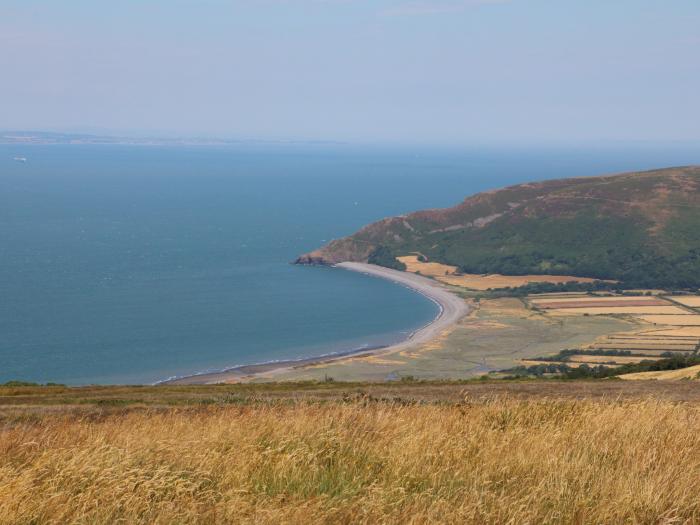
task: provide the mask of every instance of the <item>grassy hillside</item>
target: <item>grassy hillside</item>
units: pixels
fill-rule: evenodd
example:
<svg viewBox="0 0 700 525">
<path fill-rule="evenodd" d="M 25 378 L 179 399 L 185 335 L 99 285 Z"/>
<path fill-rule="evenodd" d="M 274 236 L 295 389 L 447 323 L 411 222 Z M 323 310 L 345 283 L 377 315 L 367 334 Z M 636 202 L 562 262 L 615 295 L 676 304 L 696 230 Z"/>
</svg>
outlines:
<svg viewBox="0 0 700 525">
<path fill-rule="evenodd" d="M 667 389 L 670 396 L 685 390 L 695 400 L 685 403 L 646 398 L 639 388 L 660 394 L 665 386 L 656 382 L 619 382 L 565 383 L 557 396 L 557 383 L 434 385 L 312 385 L 252 387 L 122 388 L 0 388 L 0 523 L 575 523 L 692 523 L 700 521 L 700 455 L 699 388 L 688 384 Z M 637 396 L 615 396 L 608 388 L 636 390 Z M 312 389 L 326 401 L 304 398 Z M 117 403 L 118 399 L 140 400 L 135 405 Z M 386 395 L 374 396 L 367 389 L 383 390 Z M 445 389 L 451 402 L 439 401 Z"/>
<path fill-rule="evenodd" d="M 700 167 L 685 167 L 603 177 L 567 179 L 519 185 L 475 195 L 453 208 L 422 211 L 399 217 L 389 218 L 370 225 L 349 237 L 333 241 L 325 247 L 299 258 L 298 263 L 333 263 L 349 260 L 397 267 L 394 257 L 416 253 L 422 254 L 430 260 L 456 266 L 466 273 L 498 273 L 510 275 L 537 274 L 556 274 L 619 280 L 627 286 L 684 288 L 700 286 Z"/>
</svg>

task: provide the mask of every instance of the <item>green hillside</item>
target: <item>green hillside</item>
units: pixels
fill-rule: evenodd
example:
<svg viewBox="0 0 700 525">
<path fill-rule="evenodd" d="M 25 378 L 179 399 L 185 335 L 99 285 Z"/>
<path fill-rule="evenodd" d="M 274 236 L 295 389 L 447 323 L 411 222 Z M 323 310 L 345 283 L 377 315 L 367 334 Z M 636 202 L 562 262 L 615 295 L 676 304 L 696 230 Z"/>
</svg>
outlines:
<svg viewBox="0 0 700 525">
<path fill-rule="evenodd" d="M 617 280 L 628 286 L 691 288 L 700 287 L 700 167 L 695 166 L 600 177 L 565 179 L 525 184 L 474 195 L 453 208 L 427 210 L 379 221 L 346 238 L 335 240 L 320 249 L 300 257 L 297 262 L 301 264 L 332 264 L 344 261 L 371 262 L 387 266 L 400 267 L 394 257 L 418 252 L 431 260 L 457 266 L 465 273 L 540 274 L 559 274 Z"/>
</svg>

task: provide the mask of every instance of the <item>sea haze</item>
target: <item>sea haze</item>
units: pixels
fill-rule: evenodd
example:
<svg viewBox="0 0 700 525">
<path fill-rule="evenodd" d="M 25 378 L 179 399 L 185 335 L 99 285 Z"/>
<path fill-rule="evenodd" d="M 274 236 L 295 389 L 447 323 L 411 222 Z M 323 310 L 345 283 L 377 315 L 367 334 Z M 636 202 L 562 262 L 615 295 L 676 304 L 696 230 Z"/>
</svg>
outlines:
<svg viewBox="0 0 700 525">
<path fill-rule="evenodd" d="M 362 148 L 337 145 L 251 145 L 227 148 L 72 145 L 1 145 L 0 160 L 0 381 L 21 380 L 70 383 L 141 383 L 239 365 L 323 354 L 395 342 L 436 316 L 436 306 L 424 297 L 395 284 L 338 269 L 297 267 L 289 264 L 296 256 L 380 218 L 424 208 L 454 205 L 473 192 L 530 180 L 586 175 L 700 162 L 697 150 L 690 147 L 657 148 L 646 147 L 539 150 L 429 150 Z"/>
</svg>

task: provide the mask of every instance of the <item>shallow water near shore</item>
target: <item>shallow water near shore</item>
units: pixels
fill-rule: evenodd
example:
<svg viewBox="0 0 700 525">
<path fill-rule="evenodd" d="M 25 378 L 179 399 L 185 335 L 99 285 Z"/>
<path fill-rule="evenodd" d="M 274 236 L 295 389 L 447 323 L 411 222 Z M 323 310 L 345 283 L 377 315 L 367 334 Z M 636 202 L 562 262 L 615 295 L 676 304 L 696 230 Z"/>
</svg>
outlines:
<svg viewBox="0 0 700 525">
<path fill-rule="evenodd" d="M 47 146 L 0 145 L 0 381 L 17 380 L 87 383 L 140 383 L 253 363 L 300 358 L 397 342 L 436 315 L 435 303 L 397 284 L 337 269 L 290 266 L 296 256 L 379 218 L 425 208 L 454 205 L 471 193 L 525 181 L 700 162 L 693 149 L 593 150 L 425 150 L 362 148 L 333 145 L 242 145 L 237 147 Z M 17 156 L 27 157 L 27 163 L 12 161 Z"/>
</svg>

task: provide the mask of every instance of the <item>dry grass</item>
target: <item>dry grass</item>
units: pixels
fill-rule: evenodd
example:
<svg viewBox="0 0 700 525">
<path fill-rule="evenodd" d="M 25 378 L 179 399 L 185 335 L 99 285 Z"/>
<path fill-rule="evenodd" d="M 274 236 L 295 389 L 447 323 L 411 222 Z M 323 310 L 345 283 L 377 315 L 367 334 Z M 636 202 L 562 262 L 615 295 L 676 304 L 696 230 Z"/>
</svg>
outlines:
<svg viewBox="0 0 700 525">
<path fill-rule="evenodd" d="M 691 327 L 677 328 L 661 329 L 655 330 L 651 332 L 645 332 L 645 333 L 656 336 L 660 337 L 679 338 L 690 338 L 695 337 L 700 338 L 700 326 L 698 327 Z"/>
<path fill-rule="evenodd" d="M 677 326 L 700 326 L 700 315 L 695 315 L 691 314 L 689 315 L 644 315 L 639 317 L 644 321 L 653 324 Z"/>
<path fill-rule="evenodd" d="M 676 297 L 669 297 L 674 301 L 689 307 L 694 307 L 692 308 L 700 307 L 700 297 L 696 296 L 678 296 Z"/>
<path fill-rule="evenodd" d="M 414 273 L 419 272 L 424 275 L 433 277 L 438 276 L 443 276 L 447 274 L 453 274 L 457 271 L 458 267 L 432 262 L 422 262 L 418 260 L 418 256 L 404 256 L 396 258 L 407 266 L 406 270 Z"/>
<path fill-rule="evenodd" d="M 418 256 L 402 256 L 397 259 L 405 264 L 407 271 L 433 277 L 442 282 L 454 286 L 478 290 L 482 290 L 511 287 L 520 287 L 532 282 L 564 283 L 569 282 L 593 282 L 593 279 L 569 276 L 543 275 L 508 276 L 497 274 L 484 275 L 470 274 L 461 274 L 455 275 L 457 267 L 431 262 L 422 262 L 418 260 Z"/>
<path fill-rule="evenodd" d="M 406 405 L 361 399 L 345 403 L 315 404 L 272 404 L 192 410 L 130 412 L 100 417 L 47 416 L 7 423 L 0 433 L 0 522 L 7 523 L 497 523 L 695 523 L 700 522 L 700 412 L 697 405 L 654 400 L 634 401 L 525 401 L 499 397 L 485 402 L 471 397 L 452 405 Z"/>
</svg>

